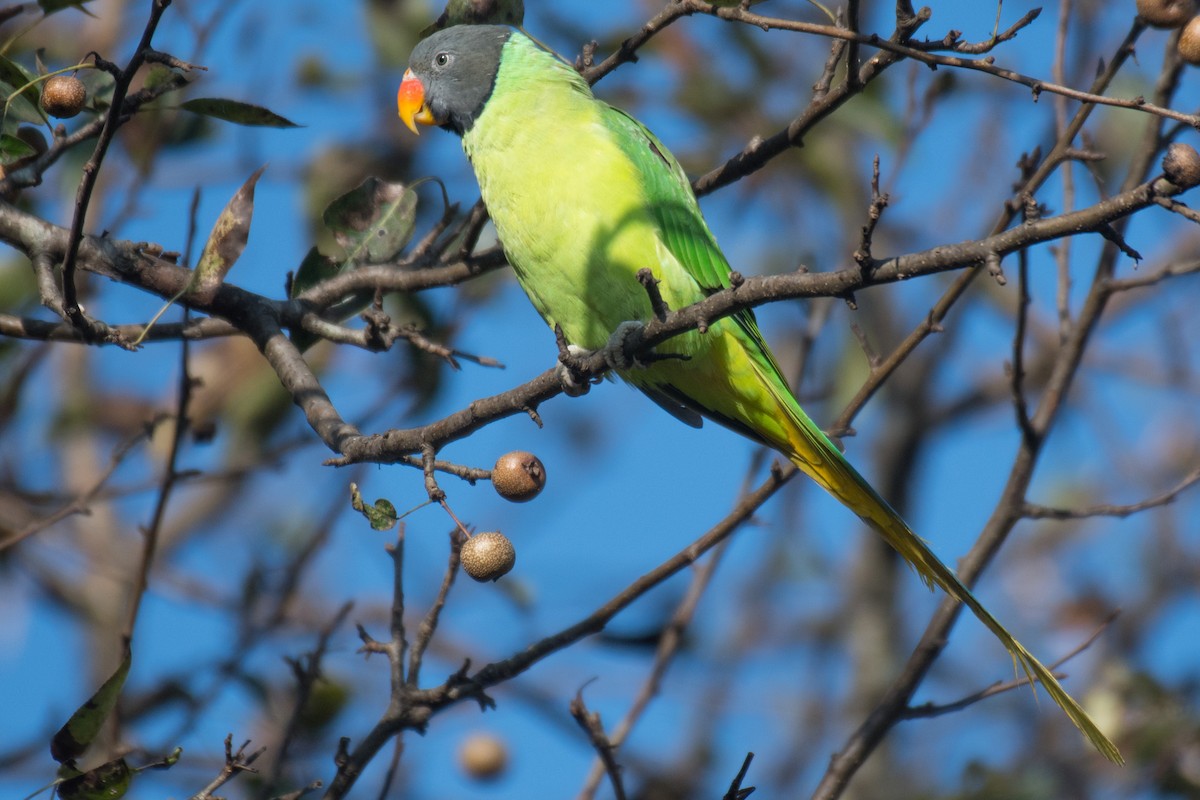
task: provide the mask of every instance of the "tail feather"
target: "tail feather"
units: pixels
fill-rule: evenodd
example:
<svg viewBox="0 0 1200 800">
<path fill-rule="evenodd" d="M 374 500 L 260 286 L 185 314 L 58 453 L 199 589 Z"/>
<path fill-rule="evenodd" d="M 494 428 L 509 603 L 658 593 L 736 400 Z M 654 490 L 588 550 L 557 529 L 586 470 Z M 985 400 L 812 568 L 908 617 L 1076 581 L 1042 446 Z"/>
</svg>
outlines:
<svg viewBox="0 0 1200 800">
<path fill-rule="evenodd" d="M 1110 741 L 1080 705 L 1061 685 L 1052 673 L 1018 641 L 983 605 L 949 568 L 943 564 L 891 509 L 881 502 L 881 508 L 891 515 L 885 525 L 868 518 L 869 523 L 912 564 L 927 582 L 931 579 L 948 594 L 968 607 L 1012 655 L 1032 684 L 1040 683 L 1073 723 L 1108 760 L 1121 765 L 1123 759 L 1115 745 Z M 918 554 L 919 562 L 908 556 L 909 551 Z"/>
<path fill-rule="evenodd" d="M 827 491 L 862 518 L 896 550 L 931 588 L 936 585 L 970 609 L 1012 655 L 1032 684 L 1040 683 L 1073 723 L 1108 760 L 1121 765 L 1123 759 L 1115 745 L 1107 738 L 1085 711 L 1060 684 L 1053 674 L 1008 632 L 959 579 L 908 526 L 841 454 L 823 433 L 797 406 L 787 404 L 790 417 L 795 420 L 797 434 L 785 449 L 792 461 Z"/>
<path fill-rule="evenodd" d="M 939 586 L 948 594 L 968 607 L 1008 650 L 1031 682 L 1041 683 L 1052 698 L 1104 756 L 1115 763 L 1124 763 L 1116 748 L 1051 673 L 1005 629 L 875 491 L 800 408 L 750 317 L 735 318 L 736 326 L 719 321 L 702 341 L 707 349 L 691 361 L 662 360 L 648 370 L 629 373 L 625 376 L 670 410 L 691 409 L 784 452 L 806 474 L 871 525 L 903 557 L 929 587 Z"/>
</svg>

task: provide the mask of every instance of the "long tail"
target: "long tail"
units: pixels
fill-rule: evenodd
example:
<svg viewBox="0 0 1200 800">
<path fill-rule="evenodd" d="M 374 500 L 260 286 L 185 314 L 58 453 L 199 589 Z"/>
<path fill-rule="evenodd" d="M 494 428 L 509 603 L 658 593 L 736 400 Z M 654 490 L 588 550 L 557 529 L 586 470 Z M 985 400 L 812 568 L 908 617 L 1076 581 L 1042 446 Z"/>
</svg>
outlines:
<svg viewBox="0 0 1200 800">
<path fill-rule="evenodd" d="M 799 468 L 876 530 L 918 573 L 926 584 L 939 586 L 948 594 L 968 607 L 997 638 L 1018 662 L 1030 681 L 1040 683 L 1076 726 L 1106 758 L 1115 763 L 1122 764 L 1123 759 L 1115 745 L 1109 740 L 1079 704 L 1071 697 L 1049 670 L 1012 636 L 959 579 L 928 547 L 840 453 L 824 434 L 794 402 L 782 404 L 796 424 L 788 455 Z"/>
<path fill-rule="evenodd" d="M 698 424 L 700 413 L 772 446 L 787 455 L 806 474 L 875 529 L 914 568 L 929 587 L 939 586 L 949 595 L 968 607 L 1008 650 L 1032 683 L 1039 683 L 1100 752 L 1113 763 L 1124 763 L 1119 751 L 1049 671 L 1007 631 L 877 493 L 801 409 L 749 315 L 717 323 L 703 339 L 705 349 L 689 361 L 664 360 L 646 370 L 629 372 L 624 376 L 669 411 L 690 424 Z"/>
</svg>

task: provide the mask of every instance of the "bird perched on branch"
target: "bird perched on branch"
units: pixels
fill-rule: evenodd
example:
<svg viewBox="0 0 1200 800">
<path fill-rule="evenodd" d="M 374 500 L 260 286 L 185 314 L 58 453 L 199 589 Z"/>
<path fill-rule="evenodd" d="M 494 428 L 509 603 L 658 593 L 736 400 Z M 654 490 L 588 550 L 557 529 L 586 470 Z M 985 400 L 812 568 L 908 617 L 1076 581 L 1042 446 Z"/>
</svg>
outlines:
<svg viewBox="0 0 1200 800">
<path fill-rule="evenodd" d="M 663 143 L 633 117 L 596 99 L 586 81 L 574 70 L 521 33 L 505 26 L 456 26 L 433 34 L 415 47 L 398 93 L 399 116 L 416 133 L 417 123 L 440 126 L 459 134 L 506 254 L 520 284 L 544 319 L 574 347 L 604 351 L 617 374 L 684 422 L 696 426 L 706 417 L 774 448 L 855 513 L 894 547 L 930 586 L 936 585 L 967 606 L 1010 652 L 1028 676 L 1041 684 L 1106 758 L 1121 761 L 1117 750 L 1045 667 L 1007 631 L 878 494 L 799 407 L 749 309 L 660 343 L 645 365 L 622 360 L 624 335 L 654 314 L 650 296 L 636 275 L 644 268 L 651 270 L 663 302 L 672 310 L 691 305 L 730 285 L 731 269 L 704 220 L 684 172 Z"/>
</svg>

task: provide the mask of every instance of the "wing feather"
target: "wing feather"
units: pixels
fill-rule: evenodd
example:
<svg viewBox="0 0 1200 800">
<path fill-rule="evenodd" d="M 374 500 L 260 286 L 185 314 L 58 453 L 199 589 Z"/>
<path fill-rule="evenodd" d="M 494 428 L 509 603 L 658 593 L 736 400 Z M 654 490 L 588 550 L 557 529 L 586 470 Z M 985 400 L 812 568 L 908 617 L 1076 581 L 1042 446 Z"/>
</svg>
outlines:
<svg viewBox="0 0 1200 800">
<path fill-rule="evenodd" d="M 621 110 L 608 106 L 603 119 L 644 178 L 649 202 L 659 228 L 662 243 L 693 279 L 701 293 L 706 296 L 729 287 L 731 268 L 704 219 L 689 180 L 680 164 L 656 136 L 640 122 Z M 766 378 L 787 392 L 786 382 L 759 329 L 753 311 L 746 309 L 730 315 L 755 359 L 760 361 Z M 675 390 L 668 395 L 704 414 L 713 415 L 713 411 L 702 407 L 697 402 Z M 744 432 L 746 426 L 733 426 Z"/>
</svg>

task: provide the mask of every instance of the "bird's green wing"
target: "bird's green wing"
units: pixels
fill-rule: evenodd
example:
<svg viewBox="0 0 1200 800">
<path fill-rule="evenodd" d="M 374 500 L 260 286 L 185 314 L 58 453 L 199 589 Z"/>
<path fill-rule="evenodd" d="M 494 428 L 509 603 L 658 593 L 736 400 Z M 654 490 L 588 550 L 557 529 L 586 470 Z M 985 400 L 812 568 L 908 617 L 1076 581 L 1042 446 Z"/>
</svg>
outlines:
<svg viewBox="0 0 1200 800">
<path fill-rule="evenodd" d="M 701 294 L 697 300 L 730 286 L 730 267 L 705 221 L 685 172 L 672 154 L 647 127 L 626 113 L 608 106 L 604 119 L 625 153 L 636 165 L 645 183 L 644 190 L 658 224 L 664 245 L 693 278 Z M 786 382 L 758 328 L 753 312 L 745 308 L 730 317 L 749 341 L 756 358 L 760 357 L 773 378 L 786 388 Z"/>
<path fill-rule="evenodd" d="M 662 231 L 664 243 L 672 253 L 690 272 L 703 292 L 709 294 L 729 286 L 730 268 L 705 222 L 687 177 L 679 163 L 665 146 L 640 122 L 619 109 L 607 107 L 603 119 L 628 158 L 635 164 L 645 183 L 644 190 Z"/>
</svg>

